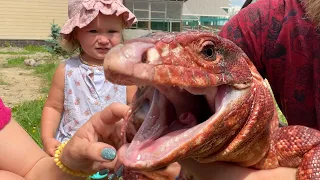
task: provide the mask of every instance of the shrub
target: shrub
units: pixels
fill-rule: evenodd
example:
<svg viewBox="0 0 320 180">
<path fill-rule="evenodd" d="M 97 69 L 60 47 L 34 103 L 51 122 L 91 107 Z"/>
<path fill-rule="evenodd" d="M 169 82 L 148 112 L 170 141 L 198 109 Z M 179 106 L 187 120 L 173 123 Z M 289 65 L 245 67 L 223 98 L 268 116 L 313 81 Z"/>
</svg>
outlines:
<svg viewBox="0 0 320 180">
<path fill-rule="evenodd" d="M 68 54 L 65 50 L 63 50 L 61 46 L 59 44 L 60 32 L 61 28 L 57 24 L 53 23 L 55 22 L 51 23 L 51 34 L 48 36 L 52 38 L 45 41 L 49 44 L 45 46 L 49 53 L 51 53 L 53 55 L 60 55 L 64 56 Z"/>
</svg>

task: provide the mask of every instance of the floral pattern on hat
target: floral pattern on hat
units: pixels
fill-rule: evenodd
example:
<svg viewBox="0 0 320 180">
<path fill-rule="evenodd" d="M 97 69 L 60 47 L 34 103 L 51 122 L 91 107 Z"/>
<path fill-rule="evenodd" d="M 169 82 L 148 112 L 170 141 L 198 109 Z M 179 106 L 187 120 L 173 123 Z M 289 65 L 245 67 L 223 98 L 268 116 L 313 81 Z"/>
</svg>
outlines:
<svg viewBox="0 0 320 180">
<path fill-rule="evenodd" d="M 122 16 L 125 23 L 126 27 L 130 27 L 134 23 L 137 21 L 135 15 L 127 8 L 123 4 L 122 0 L 69 0 L 68 7 L 68 13 L 69 19 L 62 28 L 60 33 L 66 35 L 71 33 L 75 27 L 82 28 L 86 26 L 95 19 L 100 12 L 106 15 L 111 15 Z"/>
</svg>

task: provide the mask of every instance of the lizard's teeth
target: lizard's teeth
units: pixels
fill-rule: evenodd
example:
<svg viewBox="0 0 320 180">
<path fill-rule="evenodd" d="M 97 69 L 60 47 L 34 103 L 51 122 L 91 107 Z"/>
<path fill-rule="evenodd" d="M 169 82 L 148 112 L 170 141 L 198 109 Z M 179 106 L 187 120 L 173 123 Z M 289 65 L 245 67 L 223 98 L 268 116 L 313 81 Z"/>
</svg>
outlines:
<svg viewBox="0 0 320 180">
<path fill-rule="evenodd" d="M 205 93 L 205 88 L 200 88 L 190 87 L 186 87 L 185 90 L 194 95 L 204 95 Z"/>
<path fill-rule="evenodd" d="M 147 50 L 147 58 L 148 64 L 157 65 L 163 64 L 162 63 L 162 61 L 160 55 L 157 50 L 156 48 L 151 48 Z"/>
</svg>

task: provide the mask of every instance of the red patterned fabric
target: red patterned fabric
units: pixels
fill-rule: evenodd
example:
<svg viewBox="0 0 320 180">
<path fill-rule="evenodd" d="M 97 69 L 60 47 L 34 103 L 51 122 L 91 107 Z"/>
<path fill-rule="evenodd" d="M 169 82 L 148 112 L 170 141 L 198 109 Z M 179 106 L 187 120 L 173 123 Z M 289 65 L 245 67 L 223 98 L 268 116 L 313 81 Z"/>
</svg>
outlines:
<svg viewBox="0 0 320 180">
<path fill-rule="evenodd" d="M 4 105 L 1 98 L 0 99 L 0 130 L 8 123 L 11 118 L 11 110 Z"/>
<path fill-rule="evenodd" d="M 233 41 L 244 50 L 260 72 L 262 76 L 268 79 L 274 92 L 276 100 L 287 119 L 290 125 L 303 125 L 315 128 L 320 129 L 320 29 L 316 29 L 315 26 L 305 15 L 302 2 L 298 0 L 258 0 L 257 2 L 250 5 L 242 10 L 227 23 L 222 29 L 219 35 Z"/>
</svg>

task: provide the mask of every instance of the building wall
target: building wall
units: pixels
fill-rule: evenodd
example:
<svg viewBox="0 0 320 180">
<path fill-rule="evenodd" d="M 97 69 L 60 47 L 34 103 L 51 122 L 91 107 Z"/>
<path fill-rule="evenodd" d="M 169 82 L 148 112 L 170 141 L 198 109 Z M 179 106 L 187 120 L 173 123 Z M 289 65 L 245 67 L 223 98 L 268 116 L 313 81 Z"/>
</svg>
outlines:
<svg viewBox="0 0 320 180">
<path fill-rule="evenodd" d="M 188 0 L 183 4 L 183 8 L 182 17 L 183 25 L 182 29 L 184 30 L 195 29 L 202 29 L 209 30 L 215 32 L 219 30 L 229 19 L 228 9 L 230 8 L 230 0 L 201 0 L 201 3 L 199 3 L 199 0 Z"/>
<path fill-rule="evenodd" d="M 53 22 L 61 27 L 67 19 L 67 0 L 0 0 L 0 40 L 44 40 L 49 39 L 51 24 Z"/>
<path fill-rule="evenodd" d="M 201 4 L 200 2 L 199 4 L 200 0 L 187 0 L 183 5 L 183 10 L 182 15 L 185 16 L 201 16 L 220 17 L 228 17 L 228 13 L 224 10 L 224 8 L 228 8 L 230 5 L 230 0 L 201 0 Z"/>
<path fill-rule="evenodd" d="M 133 28 L 153 30 L 170 31 L 181 31 L 181 18 L 182 12 L 183 0 L 169 0 L 171 1 L 165 0 L 124 0 L 124 5 L 130 9 L 136 16 L 139 22 L 132 26 Z"/>
</svg>

